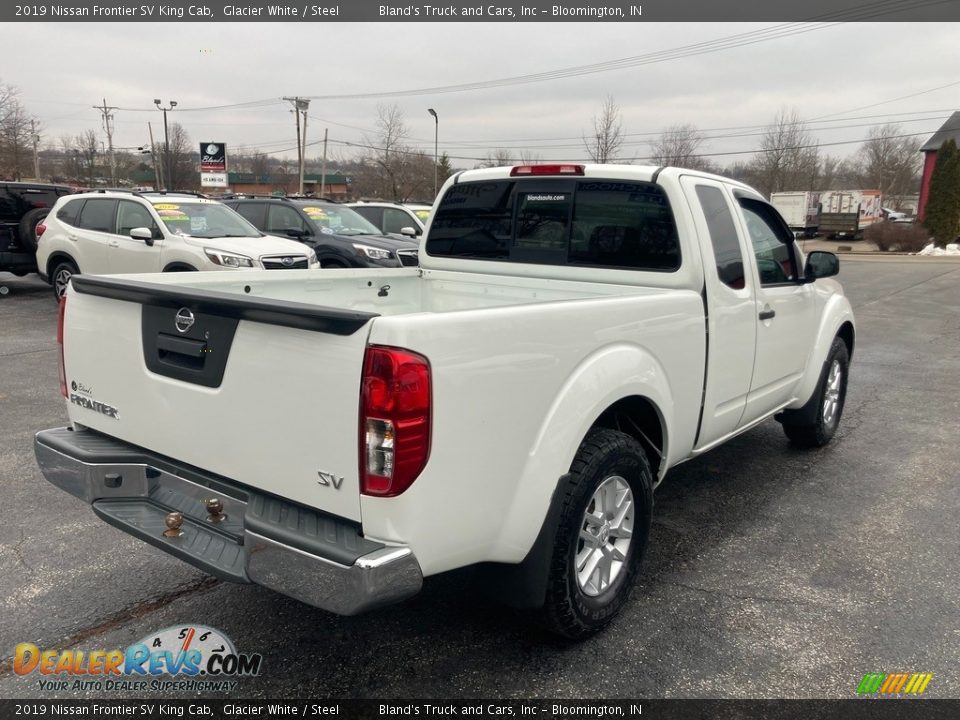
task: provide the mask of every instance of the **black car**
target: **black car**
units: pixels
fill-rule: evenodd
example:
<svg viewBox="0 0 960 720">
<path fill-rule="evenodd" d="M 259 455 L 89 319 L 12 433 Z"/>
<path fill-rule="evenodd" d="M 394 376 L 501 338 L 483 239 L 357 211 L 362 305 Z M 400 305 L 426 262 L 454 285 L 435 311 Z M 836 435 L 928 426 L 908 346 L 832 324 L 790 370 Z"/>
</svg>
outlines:
<svg viewBox="0 0 960 720">
<path fill-rule="evenodd" d="M 36 271 L 36 261 L 35 256 L 37 240 L 36 227 L 46 216 L 59 197 L 74 192 L 72 187 L 61 185 L 0 181 L 0 271 L 8 271 L 20 276 Z"/>
<path fill-rule="evenodd" d="M 391 267 L 414 266 L 418 265 L 418 242 L 382 233 L 368 221 L 348 207 L 332 202 L 314 199 L 277 197 L 225 197 L 222 202 L 236 211 L 261 231 L 272 235 L 289 237 L 303 242 L 314 250 L 323 268 Z"/>
</svg>

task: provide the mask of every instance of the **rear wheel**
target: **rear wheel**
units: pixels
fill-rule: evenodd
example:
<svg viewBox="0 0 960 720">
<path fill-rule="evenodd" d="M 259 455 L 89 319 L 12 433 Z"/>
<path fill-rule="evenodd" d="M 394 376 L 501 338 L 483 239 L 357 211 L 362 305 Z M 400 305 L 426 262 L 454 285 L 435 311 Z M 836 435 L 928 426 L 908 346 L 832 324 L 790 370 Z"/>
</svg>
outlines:
<svg viewBox="0 0 960 720">
<path fill-rule="evenodd" d="M 582 639 L 601 629 L 613 619 L 627 600 L 645 550 L 651 520 L 653 479 L 650 466 L 642 446 L 629 435 L 609 429 L 595 429 L 589 434 L 581 446 L 572 465 L 554 544 L 543 615 L 546 625 L 552 631 L 569 639 Z"/>
<path fill-rule="evenodd" d="M 72 276 L 79 273 L 77 266 L 72 261 L 66 260 L 60 260 L 55 265 L 50 275 L 51 282 L 56 300 L 59 301 L 67 291 Z"/>
</svg>

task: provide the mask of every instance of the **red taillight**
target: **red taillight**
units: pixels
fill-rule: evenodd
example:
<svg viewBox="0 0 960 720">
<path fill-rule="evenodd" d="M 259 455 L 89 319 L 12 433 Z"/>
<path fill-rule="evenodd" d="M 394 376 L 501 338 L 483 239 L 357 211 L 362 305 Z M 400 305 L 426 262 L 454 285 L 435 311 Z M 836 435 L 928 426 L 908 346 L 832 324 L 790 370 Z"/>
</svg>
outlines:
<svg viewBox="0 0 960 720">
<path fill-rule="evenodd" d="M 59 346 L 59 356 L 58 365 L 60 385 L 60 390 L 63 397 L 68 398 L 68 391 L 65 373 L 64 354 L 64 332 L 63 334 L 66 303 L 66 295 L 61 297 L 59 304 L 57 334 L 57 342 Z"/>
<path fill-rule="evenodd" d="M 511 171 L 511 176 L 531 176 L 554 175 L 584 175 L 584 166 L 576 164 L 550 164 L 546 165 L 526 165 L 513 167 Z"/>
<path fill-rule="evenodd" d="M 414 482 L 425 466 L 429 455 L 431 434 L 431 375 L 429 363 L 425 357 L 407 350 L 372 345 L 366 349 L 361 384 L 359 441 L 361 489 L 362 494 L 389 497 L 401 494 Z"/>
<path fill-rule="evenodd" d="M 35 231 L 38 238 L 42 236 L 46 229 L 45 224 L 41 222 L 36 226 Z"/>
</svg>

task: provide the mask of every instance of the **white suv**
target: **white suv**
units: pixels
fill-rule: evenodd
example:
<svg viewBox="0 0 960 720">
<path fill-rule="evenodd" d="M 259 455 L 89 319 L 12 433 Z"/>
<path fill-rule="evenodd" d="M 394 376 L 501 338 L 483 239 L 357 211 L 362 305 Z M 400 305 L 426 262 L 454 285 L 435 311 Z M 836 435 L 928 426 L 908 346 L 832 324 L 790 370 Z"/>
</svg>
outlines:
<svg viewBox="0 0 960 720">
<path fill-rule="evenodd" d="M 58 200 L 43 223 L 38 225 L 37 267 L 42 277 L 53 286 L 57 299 L 65 292 L 71 276 L 78 273 L 102 274 L 235 269 L 295 269 L 320 268 L 314 251 L 301 243 L 263 234 L 233 210 L 214 200 L 187 193 L 154 193 L 144 194 L 114 191 L 101 191 L 64 196 Z"/>
</svg>

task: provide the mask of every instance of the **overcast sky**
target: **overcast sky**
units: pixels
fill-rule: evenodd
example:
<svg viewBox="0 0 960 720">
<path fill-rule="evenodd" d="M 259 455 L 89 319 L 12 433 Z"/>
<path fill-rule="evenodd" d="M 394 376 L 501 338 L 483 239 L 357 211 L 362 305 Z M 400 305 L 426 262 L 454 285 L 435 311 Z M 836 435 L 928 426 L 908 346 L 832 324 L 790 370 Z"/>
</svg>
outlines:
<svg viewBox="0 0 960 720">
<path fill-rule="evenodd" d="M 960 104 L 960 28 L 954 24 L 847 24 L 798 33 L 799 25 L 779 25 L 779 38 L 745 44 L 773 25 L 722 23 L 582 24 L 384 23 L 356 24 L 202 23 L 81 23 L 8 25 L 3 50 L 4 61 L 0 81 L 17 86 L 27 110 L 41 119 L 45 144 L 56 143 L 60 135 L 101 128 L 100 115 L 90 107 L 103 101 L 117 107 L 114 145 L 126 147 L 148 144 L 147 122 L 152 120 L 155 139 L 162 138 L 162 116 L 152 105 L 154 97 L 179 102 L 169 121 L 182 123 L 193 141 L 225 141 L 229 150 L 254 148 L 295 157 L 295 124 L 283 95 L 322 96 L 400 91 L 494 80 L 662 52 L 754 32 L 720 51 L 541 82 L 469 91 L 380 98 L 312 100 L 307 142 L 317 141 L 329 127 L 331 157 L 350 157 L 356 150 L 338 143 L 363 143 L 364 128 L 372 138 L 378 104 L 396 104 L 402 109 L 413 145 L 433 153 L 434 123 L 426 108 L 435 108 L 439 116 L 439 148 L 453 157 L 454 167 L 469 167 L 497 146 L 536 152 L 544 159 L 584 159 L 582 137 L 608 94 L 622 107 L 623 131 L 629 135 L 624 159 L 641 159 L 649 153 L 649 140 L 667 126 L 692 122 L 708 135 L 742 135 L 708 140 L 700 149 L 707 154 L 749 151 L 759 146 L 756 127 L 769 123 L 782 106 L 796 107 L 806 119 L 822 119 L 810 126 L 823 144 L 862 139 L 870 129 L 866 124 L 899 121 L 906 132 L 931 135 Z M 825 152 L 845 157 L 857 149 L 856 143 L 824 147 Z M 258 107 L 194 111 L 189 109 L 261 101 Z M 725 155 L 714 158 L 721 166 L 748 155 Z M 320 156 L 315 144 L 307 156 Z"/>
</svg>

